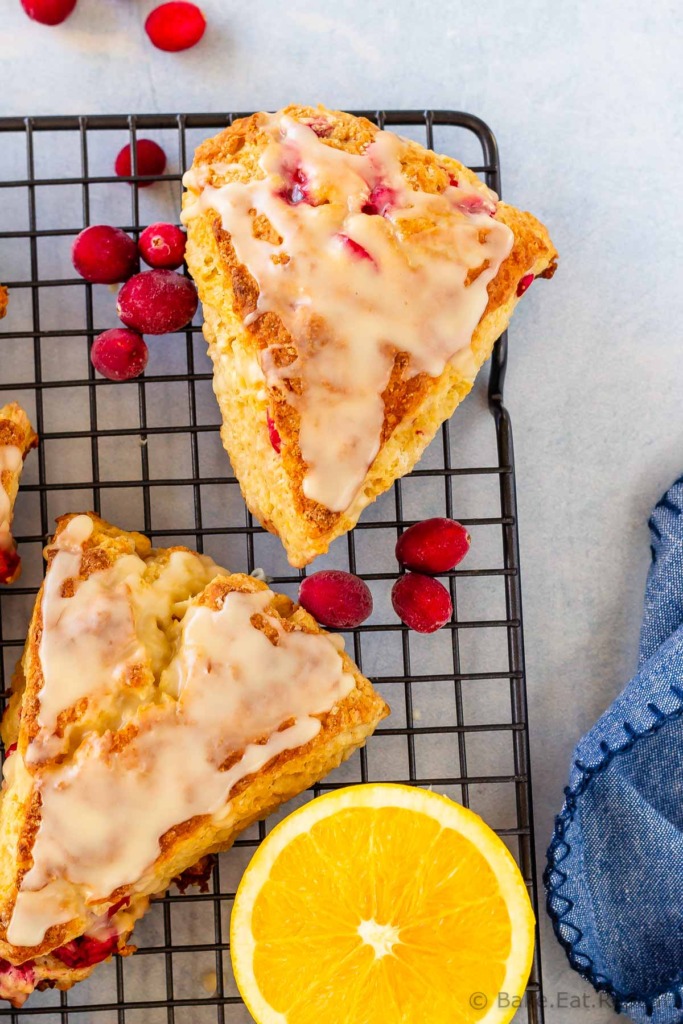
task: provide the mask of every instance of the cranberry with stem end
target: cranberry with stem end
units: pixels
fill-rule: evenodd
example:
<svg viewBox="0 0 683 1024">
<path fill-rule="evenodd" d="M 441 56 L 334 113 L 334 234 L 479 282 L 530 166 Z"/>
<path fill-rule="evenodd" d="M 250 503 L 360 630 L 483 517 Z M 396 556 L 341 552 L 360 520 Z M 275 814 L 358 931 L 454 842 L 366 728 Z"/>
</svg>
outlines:
<svg viewBox="0 0 683 1024">
<path fill-rule="evenodd" d="M 151 267 L 174 270 L 181 266 L 184 260 L 187 237 L 185 232 L 176 225 L 168 223 L 156 223 L 149 226 L 141 233 L 138 243 L 140 253 L 145 262 Z"/>
<path fill-rule="evenodd" d="M 114 328 L 102 333 L 95 338 L 90 353 L 92 365 L 104 377 L 113 381 L 125 381 L 138 377 L 144 370 L 148 361 L 148 348 L 143 338 L 137 333 L 131 330 L 122 328 Z"/>
<path fill-rule="evenodd" d="M 77 0 L 21 0 L 21 4 L 28 17 L 43 25 L 54 26 L 62 23 L 69 17 L 76 7 Z"/>
<path fill-rule="evenodd" d="M 109 284 L 125 281 L 139 269 L 139 260 L 137 247 L 133 239 L 120 229 L 109 225 L 93 225 L 82 230 L 72 244 L 71 256 L 74 267 L 81 277 L 90 283 Z"/>
<path fill-rule="evenodd" d="M 319 623 L 339 629 L 352 628 L 360 625 L 371 614 L 373 607 L 372 593 L 366 583 L 353 574 L 340 570 L 322 570 L 302 579 L 299 590 L 299 602 Z"/>
<path fill-rule="evenodd" d="M 410 569 L 430 574 L 437 574 L 451 570 L 460 563 L 469 551 L 471 539 L 466 529 L 459 523 L 451 519 L 436 517 L 417 523 L 410 527 L 398 538 L 396 546 L 396 558 L 403 565 Z"/>
<path fill-rule="evenodd" d="M 125 325 L 142 333 L 160 335 L 179 330 L 189 323 L 197 310 L 198 300 L 196 288 L 189 279 L 171 270 L 156 269 L 142 272 L 129 279 L 119 292 L 116 313 Z"/>
<path fill-rule="evenodd" d="M 410 572 L 397 579 L 392 589 L 391 597 L 393 608 L 403 623 L 416 632 L 427 634 L 434 632 L 446 624 L 451 618 L 453 611 L 452 603 L 449 593 L 441 583 L 432 577 Z"/>
<path fill-rule="evenodd" d="M 148 139 L 138 139 L 135 144 L 136 150 L 137 176 L 161 176 L 166 168 L 167 159 L 164 151 L 155 141 Z M 120 150 L 115 161 L 115 174 L 120 177 L 130 177 L 133 171 L 132 148 L 130 142 Z M 140 188 L 148 187 L 155 183 L 151 181 L 142 181 L 138 183 Z"/>
<path fill-rule="evenodd" d="M 196 4 L 182 0 L 172 0 L 153 9 L 145 21 L 145 30 L 153 45 L 162 50 L 170 52 L 177 52 L 191 48 L 201 40 L 206 28 L 206 20 L 202 11 Z"/>
</svg>

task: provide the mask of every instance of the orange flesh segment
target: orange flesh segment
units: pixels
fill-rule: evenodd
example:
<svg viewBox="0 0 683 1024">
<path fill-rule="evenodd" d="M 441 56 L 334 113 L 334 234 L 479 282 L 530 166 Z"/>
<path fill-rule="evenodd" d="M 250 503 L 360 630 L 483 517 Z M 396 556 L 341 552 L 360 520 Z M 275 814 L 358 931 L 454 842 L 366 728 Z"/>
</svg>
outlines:
<svg viewBox="0 0 683 1024">
<path fill-rule="evenodd" d="M 401 807 L 358 807 L 343 810 L 314 824 L 309 832 L 298 835 L 281 851 L 254 902 L 251 925 L 255 943 L 253 969 L 265 1001 L 291 1024 L 312 1024 L 334 1019 L 342 998 L 345 1019 L 384 1024 L 389 1019 L 422 1020 L 428 1004 L 432 1021 L 471 1024 L 486 1015 L 487 1003 L 480 1008 L 470 1006 L 471 993 L 483 993 L 490 1004 L 503 986 L 512 937 L 512 922 L 494 871 L 473 842 L 425 814 Z M 358 931 L 363 921 L 381 926 L 387 953 L 381 955 Z"/>
</svg>

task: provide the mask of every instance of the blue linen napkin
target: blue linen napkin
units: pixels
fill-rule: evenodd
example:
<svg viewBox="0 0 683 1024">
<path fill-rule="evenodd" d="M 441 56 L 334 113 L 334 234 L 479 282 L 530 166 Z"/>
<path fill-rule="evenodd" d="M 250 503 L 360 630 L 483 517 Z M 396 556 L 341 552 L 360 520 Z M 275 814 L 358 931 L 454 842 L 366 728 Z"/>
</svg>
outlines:
<svg viewBox="0 0 683 1024">
<path fill-rule="evenodd" d="M 638 670 L 621 694 L 576 747 L 562 811 L 556 819 L 544 877 L 547 890 L 547 906 L 557 937 L 565 949 L 572 967 L 613 1000 L 616 1009 L 640 1024 L 681 1024 L 683 1020 L 683 477 L 679 478 L 657 504 L 649 521 L 652 543 L 652 563 L 647 581 Z"/>
</svg>

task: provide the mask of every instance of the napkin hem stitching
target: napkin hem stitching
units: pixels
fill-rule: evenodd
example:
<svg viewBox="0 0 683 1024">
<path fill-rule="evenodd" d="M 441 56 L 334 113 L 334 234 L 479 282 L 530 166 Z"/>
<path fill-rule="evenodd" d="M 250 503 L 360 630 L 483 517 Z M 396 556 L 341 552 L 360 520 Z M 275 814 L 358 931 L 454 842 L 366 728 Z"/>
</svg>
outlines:
<svg viewBox="0 0 683 1024">
<path fill-rule="evenodd" d="M 667 723 L 683 716 L 683 690 L 671 683 L 669 690 L 679 702 L 679 707 L 665 713 L 654 705 L 647 705 L 656 720 L 646 728 L 637 731 L 628 721 L 624 721 L 623 728 L 629 739 L 617 747 L 611 749 L 603 740 L 600 745 L 604 757 L 594 765 L 589 766 L 576 759 L 573 766 L 580 773 L 578 781 L 564 790 L 565 802 L 561 812 L 556 816 L 553 834 L 547 852 L 547 862 L 543 877 L 546 893 L 546 908 L 557 939 L 565 951 L 571 966 L 598 991 L 605 992 L 613 1002 L 616 1011 L 620 1012 L 626 1004 L 639 1004 L 648 1016 L 653 1016 L 655 1000 L 670 993 L 673 997 L 675 1010 L 683 1009 L 683 971 L 679 972 L 667 986 L 641 994 L 619 992 L 607 977 L 596 971 L 592 957 L 579 947 L 584 933 L 571 918 L 575 902 L 560 893 L 569 876 L 558 866 L 570 855 L 571 847 L 564 837 L 569 827 L 574 821 L 578 806 L 578 799 L 586 790 L 596 775 L 606 769 L 616 757 L 630 751 L 639 740 L 653 736 Z M 562 927 L 576 934 L 574 939 L 566 938 L 561 932 Z"/>
</svg>

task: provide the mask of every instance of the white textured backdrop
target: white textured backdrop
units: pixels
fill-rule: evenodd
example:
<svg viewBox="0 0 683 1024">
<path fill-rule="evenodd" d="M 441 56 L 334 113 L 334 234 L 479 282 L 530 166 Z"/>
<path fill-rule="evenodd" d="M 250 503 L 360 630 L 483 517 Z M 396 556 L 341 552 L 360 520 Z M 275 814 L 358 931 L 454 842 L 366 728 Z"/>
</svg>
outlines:
<svg viewBox="0 0 683 1024">
<path fill-rule="evenodd" d="M 648 548 L 645 523 L 652 503 L 683 468 L 683 360 L 681 354 L 681 129 L 683 14 L 675 0 L 556 3 L 548 0 L 419 0 L 313 2 L 305 0 L 202 1 L 210 25 L 201 46 L 180 56 L 156 52 L 147 42 L 142 25 L 152 0 L 80 0 L 76 14 L 57 30 L 28 22 L 17 0 L 3 0 L 0 27 L 0 114 L 174 111 L 273 108 L 295 99 L 343 107 L 445 107 L 469 110 L 488 120 L 500 141 L 505 199 L 531 209 L 547 222 L 562 256 L 556 279 L 533 287 L 515 320 L 507 394 L 515 428 L 538 848 L 541 864 L 574 742 L 618 692 L 634 665 Z M 601 1024 L 613 1018 L 609 1010 L 568 1005 L 592 992 L 571 972 L 544 921 L 544 961 L 547 998 L 564 991 L 565 1006 L 548 1008 L 548 1024 Z"/>
</svg>

